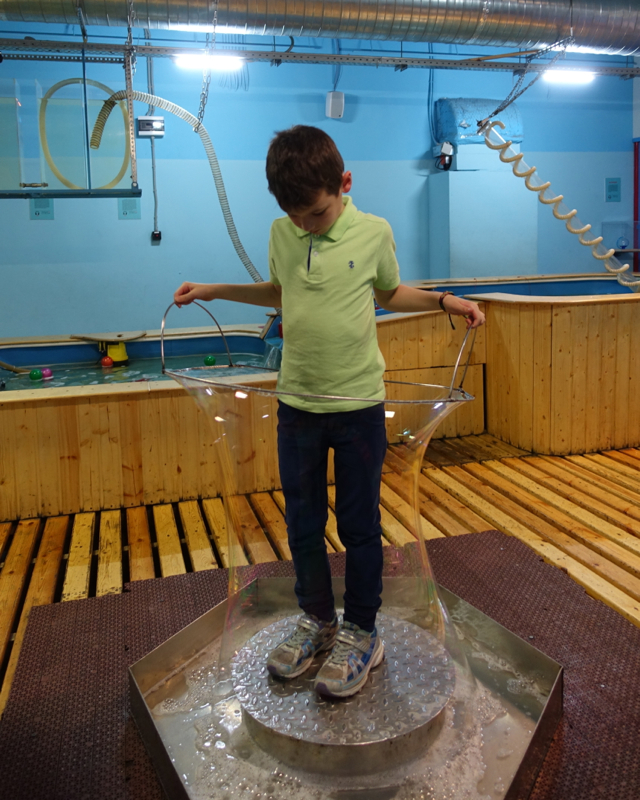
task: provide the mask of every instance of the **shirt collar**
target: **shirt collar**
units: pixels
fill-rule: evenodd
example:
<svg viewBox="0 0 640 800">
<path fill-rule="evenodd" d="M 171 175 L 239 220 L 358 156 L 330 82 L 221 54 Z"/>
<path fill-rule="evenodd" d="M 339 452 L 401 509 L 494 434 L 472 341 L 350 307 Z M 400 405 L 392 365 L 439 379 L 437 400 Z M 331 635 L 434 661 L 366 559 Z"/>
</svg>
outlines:
<svg viewBox="0 0 640 800">
<path fill-rule="evenodd" d="M 342 200 L 344 207 L 342 212 L 327 232 L 316 238 L 325 238 L 331 241 L 339 241 L 352 223 L 357 213 L 357 209 L 354 204 L 351 197 L 347 195 L 343 195 Z M 300 238 L 309 237 L 310 233 L 296 226 L 291 223 L 296 235 Z"/>
</svg>

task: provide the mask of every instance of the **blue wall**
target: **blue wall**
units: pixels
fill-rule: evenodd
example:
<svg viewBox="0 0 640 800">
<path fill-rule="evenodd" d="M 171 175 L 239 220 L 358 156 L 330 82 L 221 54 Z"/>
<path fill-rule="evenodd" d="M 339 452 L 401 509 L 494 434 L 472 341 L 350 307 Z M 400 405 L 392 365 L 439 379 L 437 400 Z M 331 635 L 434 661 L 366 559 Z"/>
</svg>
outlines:
<svg viewBox="0 0 640 800">
<path fill-rule="evenodd" d="M 166 113 L 166 137 L 157 143 L 160 246 L 150 245 L 153 213 L 149 143 L 138 141 L 139 180 L 142 191 L 142 220 L 118 221 L 116 199 L 56 199 L 54 221 L 30 221 L 28 200 L 0 200 L 0 338 L 157 328 L 175 289 L 182 280 L 237 282 L 249 280 L 228 239 L 201 142 L 186 123 Z M 428 71 L 343 67 L 338 89 L 346 93 L 346 110 L 343 120 L 328 120 L 324 114 L 325 93 L 334 87 L 331 66 L 283 65 L 278 68 L 257 62 L 249 65 L 249 90 L 223 89 L 213 77 L 205 122 L 217 150 L 237 228 L 246 249 L 261 274 L 267 275 L 267 240 L 271 219 L 282 214 L 266 188 L 263 160 L 273 132 L 297 123 L 319 125 L 334 137 L 354 178 L 353 199 L 359 208 L 388 218 L 394 229 L 402 275 L 406 281 L 429 277 L 427 184 L 432 167 L 427 108 Z M 632 81 L 599 77 L 589 87 L 565 88 L 539 82 L 518 101 L 525 126 L 522 149 L 526 157 L 597 233 L 603 220 L 632 221 Z M 597 272 L 600 267 L 552 215 L 548 207 L 539 206 L 538 273 Z M 513 86 L 510 73 L 436 71 L 435 96 L 505 98 Z M 196 113 L 202 75 L 180 69 L 167 58 L 155 60 L 155 93 Z M 38 79 L 46 88 L 60 79 L 81 74 L 79 65 L 6 61 L 0 65 L 0 79 L 17 77 L 21 83 Z M 212 309 L 225 324 L 264 320 L 264 310 L 220 302 Z M 88 75 L 117 89 L 124 87 L 120 67 L 91 65 Z M 205 325 L 208 318 L 197 309 L 184 309 L 169 316 L 169 326 Z M 622 178 L 622 203 L 604 203 L 604 178 Z M 39 39 L 65 31 L 63 26 L 30 26 Z M 146 62 L 140 58 L 134 87 L 146 92 Z M 479 197 L 476 212 L 490 228 L 493 215 Z M 499 256 L 513 261 L 513 270 L 501 268 L 501 274 L 519 274 L 517 252 Z M 331 49 L 328 40 L 300 40 L 299 46 Z M 513 192 L 525 191 L 523 182 L 513 177 Z M 397 43 L 374 43 L 373 47 L 398 48 Z M 136 114 L 146 114 L 146 105 L 137 105 Z M 367 49 L 370 43 L 342 43 Z"/>
</svg>

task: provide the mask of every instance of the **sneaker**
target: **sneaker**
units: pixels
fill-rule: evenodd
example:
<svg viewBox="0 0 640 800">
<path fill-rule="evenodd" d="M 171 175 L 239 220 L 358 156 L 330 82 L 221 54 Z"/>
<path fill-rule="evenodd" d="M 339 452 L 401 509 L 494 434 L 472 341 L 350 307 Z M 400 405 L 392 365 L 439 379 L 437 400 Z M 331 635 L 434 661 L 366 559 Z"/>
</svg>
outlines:
<svg viewBox="0 0 640 800">
<path fill-rule="evenodd" d="M 296 677 L 306 671 L 311 665 L 316 655 L 333 647 L 339 628 L 337 616 L 330 622 L 323 621 L 312 615 L 304 614 L 298 619 L 296 629 L 268 655 L 267 668 L 270 674 L 287 679 Z"/>
<path fill-rule="evenodd" d="M 352 623 L 345 621 L 337 636 L 335 646 L 317 674 L 314 685 L 317 692 L 323 696 L 338 698 L 351 696 L 361 690 L 365 684 L 370 670 L 380 664 L 384 656 L 384 646 L 375 628 L 372 634 L 363 630 Z"/>
</svg>

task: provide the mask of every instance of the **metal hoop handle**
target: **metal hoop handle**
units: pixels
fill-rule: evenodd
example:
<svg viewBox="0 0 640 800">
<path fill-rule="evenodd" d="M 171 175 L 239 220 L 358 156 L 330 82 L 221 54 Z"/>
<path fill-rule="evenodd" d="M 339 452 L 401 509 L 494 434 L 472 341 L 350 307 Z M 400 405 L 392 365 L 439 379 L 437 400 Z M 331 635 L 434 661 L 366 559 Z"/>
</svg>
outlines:
<svg viewBox="0 0 640 800">
<path fill-rule="evenodd" d="M 192 301 L 192 304 L 196 305 L 203 309 L 211 318 L 217 327 L 222 338 L 229 360 L 229 366 L 233 367 L 234 366 L 226 338 L 218 322 L 208 309 L 197 301 Z M 172 302 L 167 309 L 162 319 L 160 340 L 161 356 L 162 374 L 165 374 L 164 336 L 166 319 L 169 312 L 173 306 L 177 306 L 177 303 Z"/>
<path fill-rule="evenodd" d="M 456 377 L 465 347 L 469 338 L 471 333 L 473 332 L 473 337 L 468 352 L 467 358 L 462 375 L 459 386 L 456 388 L 461 390 L 466 376 L 476 338 L 477 328 L 468 328 L 460 348 L 454 369 L 451 382 L 449 389 L 449 396 L 451 397 L 454 391 L 454 385 L 456 381 Z"/>
</svg>

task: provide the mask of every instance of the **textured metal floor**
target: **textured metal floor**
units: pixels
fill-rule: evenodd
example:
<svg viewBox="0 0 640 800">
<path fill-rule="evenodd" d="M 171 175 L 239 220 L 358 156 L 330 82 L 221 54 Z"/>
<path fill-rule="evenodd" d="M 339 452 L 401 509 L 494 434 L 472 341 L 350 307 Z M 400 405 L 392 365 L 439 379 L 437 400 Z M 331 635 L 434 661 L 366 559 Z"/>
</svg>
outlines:
<svg viewBox="0 0 640 800">
<path fill-rule="evenodd" d="M 422 535 L 428 540 L 498 529 L 523 541 L 545 560 L 565 571 L 591 594 L 640 627 L 640 449 L 562 458 L 534 457 L 485 434 L 431 442 L 421 478 Z M 6 704 L 30 611 L 35 606 L 123 592 L 124 583 L 225 567 L 230 562 L 221 499 L 214 498 L 173 504 L 85 513 L 70 516 L 0 523 L 0 714 Z M 235 498 L 237 516 L 242 522 L 242 541 L 235 544 L 238 559 L 257 564 L 290 560 L 283 514 L 284 502 L 281 492 L 264 493 Z M 393 471 L 393 455 L 390 451 L 382 488 L 382 523 L 386 541 L 400 545 L 414 540 L 406 483 Z M 332 508 L 326 533 L 329 552 L 342 551 Z"/>
<path fill-rule="evenodd" d="M 32 612 L 10 699 L 0 725 L 0 771 L 3 797 L 23 800 L 162 800 L 161 789 L 129 715 L 126 667 L 225 597 L 226 571 L 212 570 L 129 584 L 124 593 L 37 608 Z M 636 747 L 640 724 L 640 631 L 607 606 L 592 599 L 569 576 L 545 563 L 522 542 L 494 531 L 474 535 L 439 539 L 426 543 L 438 581 L 565 666 L 565 714 L 531 796 L 535 800 L 636 800 L 640 795 L 640 758 Z M 293 574 L 289 561 L 261 565 L 261 574 Z M 344 556 L 336 553 L 330 557 L 337 575 L 344 568 Z"/>
</svg>

